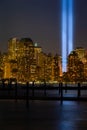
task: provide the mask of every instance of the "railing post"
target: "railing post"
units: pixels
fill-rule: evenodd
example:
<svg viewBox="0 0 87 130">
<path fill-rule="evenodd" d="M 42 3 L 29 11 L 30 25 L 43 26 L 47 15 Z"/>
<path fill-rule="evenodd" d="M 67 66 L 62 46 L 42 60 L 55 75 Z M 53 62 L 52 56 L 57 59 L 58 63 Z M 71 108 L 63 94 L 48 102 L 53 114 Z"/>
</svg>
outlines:
<svg viewBox="0 0 87 130">
<path fill-rule="evenodd" d="M 59 96 L 61 92 L 60 89 L 61 89 L 60 86 L 61 88 L 60 84 L 62 83 L 59 83 Z"/>
<path fill-rule="evenodd" d="M 10 93 L 12 85 L 11 81 L 9 81 L 8 84 L 8 95 L 10 98 Z"/>
<path fill-rule="evenodd" d="M 29 105 L 29 82 L 27 82 L 26 85 L 26 106 L 28 109 Z"/>
<path fill-rule="evenodd" d="M 17 101 L 17 90 L 18 92 L 17 87 L 17 81 L 15 84 L 15 101 Z"/>
<path fill-rule="evenodd" d="M 78 100 L 81 95 L 80 90 L 81 85 L 82 84 L 78 83 Z"/>
<path fill-rule="evenodd" d="M 65 83 L 65 93 L 67 93 L 67 83 Z"/>
<path fill-rule="evenodd" d="M 5 82 L 6 81 L 2 80 L 2 88 L 5 88 Z"/>
<path fill-rule="evenodd" d="M 32 87 L 32 97 L 34 97 L 34 82 L 33 80 Z"/>
<path fill-rule="evenodd" d="M 44 94 L 46 97 L 46 82 L 44 80 Z"/>
<path fill-rule="evenodd" d="M 61 100 L 61 105 L 63 102 L 63 85 L 64 84 L 60 83 L 60 88 Z"/>
</svg>

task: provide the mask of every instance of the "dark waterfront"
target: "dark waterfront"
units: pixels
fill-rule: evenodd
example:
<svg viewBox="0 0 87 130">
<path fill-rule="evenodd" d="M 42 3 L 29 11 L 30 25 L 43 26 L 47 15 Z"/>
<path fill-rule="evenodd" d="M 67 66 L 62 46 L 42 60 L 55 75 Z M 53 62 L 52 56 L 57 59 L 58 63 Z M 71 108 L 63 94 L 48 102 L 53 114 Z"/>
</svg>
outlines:
<svg viewBox="0 0 87 130">
<path fill-rule="evenodd" d="M 87 130 L 87 84 L 81 84 L 80 86 L 77 84 L 67 84 L 67 90 L 66 87 L 63 83 L 63 85 L 60 94 L 59 91 L 60 90 L 58 84 L 56 85 L 47 86 L 39 85 L 41 86 L 35 85 L 34 86 L 27 84 L 24 85 L 20 84 L 15 84 L 9 85 L 11 84 L 5 84 L 3 88 L 3 85 L 0 86 L 0 130 L 47 130 Z M 62 95 L 61 93 L 63 93 L 63 98 L 60 96 Z"/>
<path fill-rule="evenodd" d="M 61 106 L 59 101 L 41 101 L 37 100 L 33 101 L 30 101 L 30 105 L 28 109 L 25 107 L 25 103 L 22 99 L 21 101 L 19 100 L 16 102 L 15 102 L 12 100 L 0 100 L 0 129 L 3 130 L 87 130 L 87 102 L 68 101 L 64 101 L 62 105 Z"/>
</svg>

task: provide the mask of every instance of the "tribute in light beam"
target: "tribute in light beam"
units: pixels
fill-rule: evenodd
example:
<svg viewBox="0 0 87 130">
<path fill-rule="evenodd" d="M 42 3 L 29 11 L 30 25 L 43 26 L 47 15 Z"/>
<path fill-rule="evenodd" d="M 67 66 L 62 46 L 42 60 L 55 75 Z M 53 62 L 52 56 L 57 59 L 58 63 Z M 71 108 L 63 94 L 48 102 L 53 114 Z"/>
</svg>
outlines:
<svg viewBox="0 0 87 130">
<path fill-rule="evenodd" d="M 64 73 L 66 71 L 66 67 L 67 59 L 66 61 L 67 57 L 67 52 L 66 54 L 67 50 L 67 5 L 66 0 L 62 0 L 62 68 Z"/>
<path fill-rule="evenodd" d="M 68 56 L 73 49 L 73 0 L 68 0 Z"/>
<path fill-rule="evenodd" d="M 67 71 L 67 57 L 73 49 L 73 0 L 62 0 L 62 71 L 65 72 Z"/>
</svg>

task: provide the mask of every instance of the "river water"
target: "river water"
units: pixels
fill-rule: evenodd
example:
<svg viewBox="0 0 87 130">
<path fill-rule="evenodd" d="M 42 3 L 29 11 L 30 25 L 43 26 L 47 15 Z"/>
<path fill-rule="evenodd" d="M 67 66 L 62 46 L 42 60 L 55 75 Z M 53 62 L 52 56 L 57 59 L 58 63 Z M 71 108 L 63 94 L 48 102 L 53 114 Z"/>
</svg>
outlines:
<svg viewBox="0 0 87 130">
<path fill-rule="evenodd" d="M 0 130 L 87 130 L 87 102 L 68 101 L 64 101 L 62 105 L 61 105 L 59 101 L 41 101 L 37 100 L 33 101 L 31 100 L 29 103 L 29 108 L 26 108 L 26 104 L 24 100 L 19 100 L 16 102 L 13 100 L 0 100 Z"/>
</svg>

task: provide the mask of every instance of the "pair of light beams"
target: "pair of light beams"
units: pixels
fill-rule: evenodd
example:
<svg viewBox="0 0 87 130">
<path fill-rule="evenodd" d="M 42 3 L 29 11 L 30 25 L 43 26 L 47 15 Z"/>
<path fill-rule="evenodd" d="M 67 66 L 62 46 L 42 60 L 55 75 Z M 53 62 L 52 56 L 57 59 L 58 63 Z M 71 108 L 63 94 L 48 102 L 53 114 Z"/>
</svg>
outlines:
<svg viewBox="0 0 87 130">
<path fill-rule="evenodd" d="M 62 71 L 65 72 L 67 71 L 67 57 L 73 49 L 73 0 L 62 0 Z"/>
</svg>

